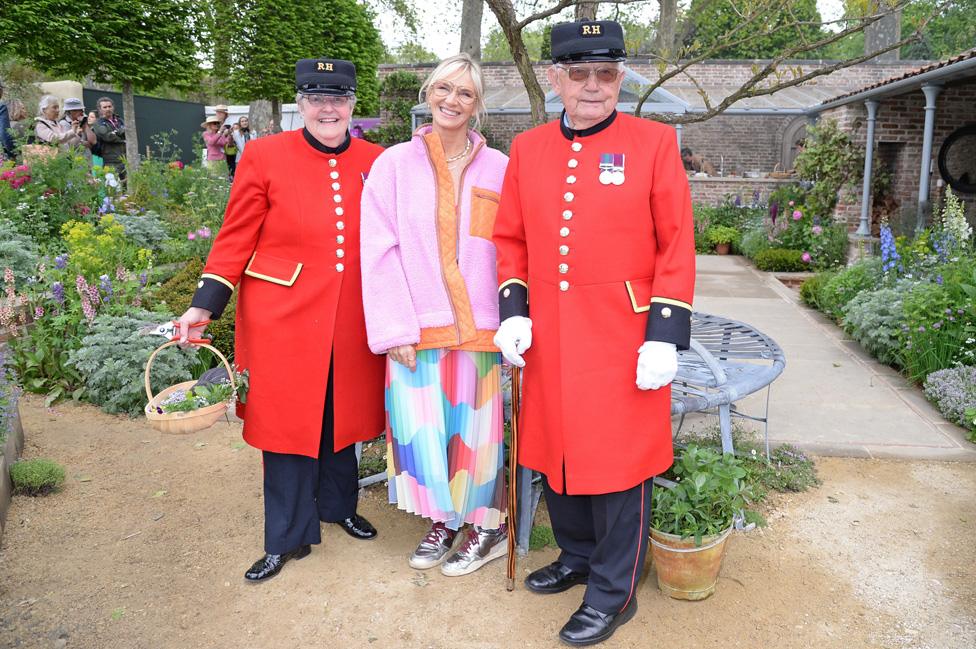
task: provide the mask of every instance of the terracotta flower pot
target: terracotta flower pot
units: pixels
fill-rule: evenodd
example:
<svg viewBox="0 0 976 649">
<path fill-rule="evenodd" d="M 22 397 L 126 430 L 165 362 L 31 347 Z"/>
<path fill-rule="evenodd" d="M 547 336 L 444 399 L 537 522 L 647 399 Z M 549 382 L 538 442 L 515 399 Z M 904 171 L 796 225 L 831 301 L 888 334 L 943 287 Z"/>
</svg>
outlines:
<svg viewBox="0 0 976 649">
<path fill-rule="evenodd" d="M 683 539 L 678 536 L 651 529 L 651 550 L 660 590 L 672 598 L 688 600 L 701 600 L 707 598 L 713 594 L 724 554 L 727 539 L 732 530 L 731 526 L 719 535 L 703 536 L 701 546 L 696 547 L 694 538 Z"/>
<path fill-rule="evenodd" d="M 716 254 L 721 255 L 729 255 L 731 248 L 731 243 L 720 243 L 715 245 L 715 250 Z"/>
</svg>

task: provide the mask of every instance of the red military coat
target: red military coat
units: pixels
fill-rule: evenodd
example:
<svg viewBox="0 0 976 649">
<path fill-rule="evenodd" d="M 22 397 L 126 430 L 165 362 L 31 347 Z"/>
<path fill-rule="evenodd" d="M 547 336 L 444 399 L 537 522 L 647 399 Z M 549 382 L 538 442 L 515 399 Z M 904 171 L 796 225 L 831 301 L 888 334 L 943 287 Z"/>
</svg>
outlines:
<svg viewBox="0 0 976 649">
<path fill-rule="evenodd" d="M 651 121 L 617 114 L 598 127 L 575 135 L 556 121 L 521 134 L 514 140 L 495 225 L 502 317 L 520 313 L 510 302 L 521 296 L 522 314 L 532 318 L 533 343 L 525 357 L 519 463 L 544 473 L 555 490 L 570 494 L 601 494 L 627 489 L 667 469 L 673 462 L 670 419 L 670 386 L 649 392 L 636 388 L 638 349 L 645 340 L 663 340 L 687 348 L 695 271 L 693 225 L 689 187 L 678 152 L 674 129 Z M 623 163 L 623 183 L 615 184 L 600 172 L 618 170 Z"/>
<path fill-rule="evenodd" d="M 214 243 L 192 304 L 220 313 L 236 285 L 239 290 L 237 308 L 235 362 L 250 373 L 250 386 L 246 406 L 238 408 L 244 420 L 244 439 L 253 446 L 267 451 L 318 457 L 329 366 L 334 362 L 335 450 L 378 436 L 384 428 L 384 358 L 369 352 L 363 313 L 359 250 L 360 199 L 365 177 L 382 148 L 354 137 L 335 154 L 315 148 L 304 131 L 293 131 L 250 141 L 238 167 L 222 227 Z"/>
</svg>

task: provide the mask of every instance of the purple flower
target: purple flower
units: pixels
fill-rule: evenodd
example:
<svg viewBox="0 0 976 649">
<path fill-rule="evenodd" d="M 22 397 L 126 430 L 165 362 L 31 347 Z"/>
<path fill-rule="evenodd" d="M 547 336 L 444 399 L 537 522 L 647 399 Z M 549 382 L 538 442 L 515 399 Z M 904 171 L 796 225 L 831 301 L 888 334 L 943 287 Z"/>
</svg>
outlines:
<svg viewBox="0 0 976 649">
<path fill-rule="evenodd" d="M 950 308 L 947 308 L 945 311 L 945 312 L 947 315 L 951 315 L 953 312 L 954 311 Z"/>
<path fill-rule="evenodd" d="M 187 239 L 192 241 L 193 240 L 196 238 L 196 233 L 194 232 L 188 232 L 187 235 Z"/>
<path fill-rule="evenodd" d="M 918 332 L 925 332 L 926 330 L 924 326 L 919 326 L 918 328 Z"/>
<path fill-rule="evenodd" d="M 944 281 L 942 276 L 941 275 L 937 275 L 935 279 L 935 280 L 938 285 L 942 285 Z"/>
<path fill-rule="evenodd" d="M 788 202 L 788 206 L 793 207 L 795 205 L 795 201 L 791 200 Z"/>
<path fill-rule="evenodd" d="M 208 227 L 204 226 L 196 231 L 197 236 L 201 238 L 206 239 L 210 238 L 212 232 Z"/>
<path fill-rule="evenodd" d="M 811 255 L 807 252 L 804 252 L 801 257 L 802 261 L 806 263 L 810 263 L 812 259 Z"/>
<path fill-rule="evenodd" d="M 67 253 L 55 256 L 55 267 L 60 270 L 66 268 L 67 265 L 68 255 Z"/>
<path fill-rule="evenodd" d="M 36 320 L 42 318 L 44 315 L 44 310 L 42 307 L 38 306 L 35 309 L 34 315 L 34 319 Z"/>
<path fill-rule="evenodd" d="M 740 194 L 735 195 L 734 203 L 735 207 L 741 207 L 742 205 L 742 199 Z"/>
<path fill-rule="evenodd" d="M 100 276 L 100 288 L 105 294 L 104 303 L 110 303 L 113 295 L 113 285 L 111 279 L 108 274 L 104 274 Z"/>
<path fill-rule="evenodd" d="M 941 328 L 942 324 L 941 322 L 936 322 L 931 325 L 932 329 L 937 330 Z"/>
<path fill-rule="evenodd" d="M 793 219 L 796 220 L 800 220 L 802 217 L 802 212 L 799 210 L 794 210 L 792 214 Z"/>
<path fill-rule="evenodd" d="M 769 212 L 772 223 L 775 225 L 776 221 L 779 211 L 779 204 L 776 202 L 771 202 L 769 208 Z"/>
<path fill-rule="evenodd" d="M 812 230 L 813 234 L 818 235 L 819 235 L 823 232 L 822 227 L 818 225 L 813 225 Z"/>
<path fill-rule="evenodd" d="M 148 273 L 144 270 L 139 276 L 139 283 L 141 288 L 145 287 L 148 281 Z"/>
<path fill-rule="evenodd" d="M 64 291 L 64 285 L 60 282 L 56 281 L 52 283 L 51 289 L 52 297 L 56 301 L 61 305 L 63 305 L 65 300 Z"/>
</svg>

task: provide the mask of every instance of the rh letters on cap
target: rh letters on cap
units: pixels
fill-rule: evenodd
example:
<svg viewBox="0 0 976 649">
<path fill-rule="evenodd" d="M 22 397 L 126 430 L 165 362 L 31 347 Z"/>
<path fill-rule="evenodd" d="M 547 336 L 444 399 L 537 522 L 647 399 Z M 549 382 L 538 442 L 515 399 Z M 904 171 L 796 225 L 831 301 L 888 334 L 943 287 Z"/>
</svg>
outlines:
<svg viewBox="0 0 976 649">
<path fill-rule="evenodd" d="M 317 71 L 333 71 L 333 63 L 319 62 L 317 64 Z"/>
<path fill-rule="evenodd" d="M 601 25 L 595 24 L 593 25 L 585 24 L 581 26 L 581 36 L 597 36 L 601 35 Z"/>
</svg>

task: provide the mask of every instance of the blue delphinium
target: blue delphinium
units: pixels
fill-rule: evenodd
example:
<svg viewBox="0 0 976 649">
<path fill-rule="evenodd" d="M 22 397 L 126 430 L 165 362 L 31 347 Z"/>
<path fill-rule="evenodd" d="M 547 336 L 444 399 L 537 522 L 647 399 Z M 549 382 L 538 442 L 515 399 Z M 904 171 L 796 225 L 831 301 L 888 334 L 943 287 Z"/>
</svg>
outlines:
<svg viewBox="0 0 976 649">
<path fill-rule="evenodd" d="M 901 258 L 896 248 L 895 238 L 890 228 L 887 224 L 883 224 L 880 229 L 880 239 L 882 263 L 882 270 L 886 273 L 893 271 L 897 273 L 902 270 Z"/>
<path fill-rule="evenodd" d="M 113 295 L 113 287 L 111 279 L 107 274 L 100 275 L 100 287 L 104 294 L 103 302 L 110 303 Z"/>
</svg>

